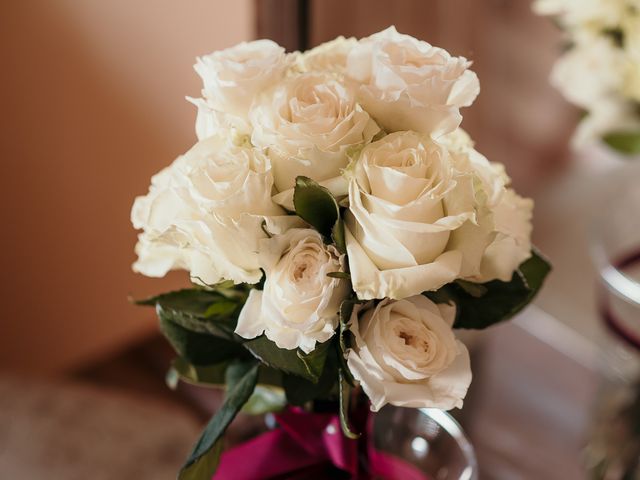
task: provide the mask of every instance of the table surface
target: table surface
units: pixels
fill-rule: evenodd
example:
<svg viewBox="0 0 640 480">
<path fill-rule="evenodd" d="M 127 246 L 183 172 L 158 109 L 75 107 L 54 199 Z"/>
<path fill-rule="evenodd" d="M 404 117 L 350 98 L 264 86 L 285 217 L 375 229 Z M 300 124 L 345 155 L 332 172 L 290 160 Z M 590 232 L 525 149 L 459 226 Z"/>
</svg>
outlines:
<svg viewBox="0 0 640 480">
<path fill-rule="evenodd" d="M 476 449 L 482 479 L 572 480 L 587 478 L 582 466 L 581 454 L 587 440 L 593 403 L 601 378 L 598 368 L 598 348 L 538 308 L 533 307 L 512 322 L 492 328 L 480 334 L 472 350 L 474 379 L 463 410 L 457 414 Z"/>
</svg>

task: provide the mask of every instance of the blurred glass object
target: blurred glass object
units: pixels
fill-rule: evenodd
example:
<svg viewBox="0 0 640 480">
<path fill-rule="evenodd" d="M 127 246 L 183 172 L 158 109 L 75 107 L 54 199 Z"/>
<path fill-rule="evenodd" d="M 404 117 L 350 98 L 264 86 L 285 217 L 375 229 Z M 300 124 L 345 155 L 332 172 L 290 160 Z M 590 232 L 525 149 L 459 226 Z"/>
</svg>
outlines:
<svg viewBox="0 0 640 480">
<path fill-rule="evenodd" d="M 459 424 L 447 413 L 441 410 L 428 408 L 416 409 L 386 406 L 373 417 L 372 430 L 372 447 L 377 453 L 401 460 L 416 468 L 429 480 L 478 480 L 478 469 L 474 449 Z M 387 472 L 387 476 L 373 478 L 408 478 L 409 474 L 406 469 L 401 473 Z M 420 478 L 416 474 L 410 478 Z"/>
<path fill-rule="evenodd" d="M 594 218 L 591 234 L 591 254 L 600 275 L 601 284 L 598 301 L 600 313 L 609 334 L 603 346 L 603 367 L 605 375 L 594 414 L 594 422 L 586 455 L 587 467 L 593 479 L 614 480 L 640 479 L 640 185 L 640 162 L 632 162 L 604 174 L 602 179 L 607 186 L 607 191 Z"/>
</svg>

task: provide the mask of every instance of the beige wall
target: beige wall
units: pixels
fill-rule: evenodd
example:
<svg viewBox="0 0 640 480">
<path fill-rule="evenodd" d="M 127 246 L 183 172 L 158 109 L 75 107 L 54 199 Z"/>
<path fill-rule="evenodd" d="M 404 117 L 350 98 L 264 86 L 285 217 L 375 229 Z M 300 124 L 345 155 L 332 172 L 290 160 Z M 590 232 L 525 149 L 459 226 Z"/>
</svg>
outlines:
<svg viewBox="0 0 640 480">
<path fill-rule="evenodd" d="M 2 110 L 0 129 L 0 246 L 2 270 L 0 336 L 0 368 L 56 373 L 105 353 L 156 329 L 152 311 L 129 306 L 127 294 L 144 295 L 184 283 L 185 275 L 175 275 L 165 281 L 145 279 L 130 272 L 135 235 L 128 221 L 133 196 L 146 192 L 150 176 L 193 143 L 194 108 L 183 99 L 185 95 L 198 95 L 199 81 L 191 67 L 195 56 L 253 37 L 253 0 L 191 0 L 185 3 L 172 0 L 26 0 L 0 4 L 0 103 Z"/>
</svg>

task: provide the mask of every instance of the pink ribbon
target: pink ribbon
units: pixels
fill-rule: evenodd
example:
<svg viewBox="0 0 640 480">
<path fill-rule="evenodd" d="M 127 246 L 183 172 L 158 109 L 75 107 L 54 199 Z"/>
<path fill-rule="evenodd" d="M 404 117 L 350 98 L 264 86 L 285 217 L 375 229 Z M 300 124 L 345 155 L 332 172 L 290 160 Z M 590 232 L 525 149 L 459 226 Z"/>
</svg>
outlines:
<svg viewBox="0 0 640 480">
<path fill-rule="evenodd" d="M 382 478 L 386 480 L 428 480 L 427 476 L 419 471 L 416 467 L 398 458 L 377 450 L 366 439 L 366 434 L 359 441 L 349 439 L 342 434 L 339 418 L 336 414 L 310 413 L 297 408 L 290 408 L 275 416 L 279 427 L 227 451 L 222 455 L 221 462 L 213 479 L 218 480 L 272 480 L 280 478 L 295 479 L 305 479 L 322 472 L 327 472 L 326 478 L 331 478 L 331 471 L 340 470 L 349 474 L 351 479 L 362 480 L 373 478 Z M 366 472 L 359 463 L 359 452 L 368 456 Z M 367 443 L 366 448 L 362 451 L 363 442 Z"/>
</svg>

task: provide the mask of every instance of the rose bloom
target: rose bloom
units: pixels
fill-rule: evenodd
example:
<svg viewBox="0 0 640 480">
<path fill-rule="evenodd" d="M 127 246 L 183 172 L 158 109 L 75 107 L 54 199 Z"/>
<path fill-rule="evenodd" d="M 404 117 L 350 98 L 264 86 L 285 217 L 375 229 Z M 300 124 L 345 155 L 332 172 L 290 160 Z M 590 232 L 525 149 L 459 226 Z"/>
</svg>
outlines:
<svg viewBox="0 0 640 480">
<path fill-rule="evenodd" d="M 133 267 L 136 272 L 158 278 L 173 269 L 187 269 L 195 281 L 206 284 L 213 284 L 227 278 L 237 282 L 257 283 L 261 277 L 257 253 L 259 239 L 267 237 L 262 227 L 264 221 L 275 232 L 295 222 L 295 217 L 280 216 L 285 212 L 270 200 L 273 182 L 269 160 L 261 152 L 245 145 L 238 145 L 230 138 L 211 137 L 198 143 L 184 155 L 152 178 L 151 186 L 147 195 L 136 198 L 130 217 L 135 228 L 142 229 L 136 249 L 138 258 Z"/>
<path fill-rule="evenodd" d="M 443 304 L 438 305 L 423 296 L 419 295 L 396 301 L 385 299 L 374 306 L 372 301 L 365 306 L 356 305 L 349 322 L 354 341 L 347 357 L 349 369 L 371 401 L 371 409 L 376 412 L 387 403 L 398 406 L 419 408 L 424 407 L 445 409 L 460 408 L 472 378 L 469 355 L 466 348 L 455 336 L 451 328 L 455 317 L 455 307 Z"/>
<path fill-rule="evenodd" d="M 255 338 L 263 333 L 280 348 L 289 350 L 299 348 L 306 353 L 312 352 L 317 344 L 330 340 L 338 325 L 340 305 L 349 293 L 350 289 L 347 280 L 329 277 L 328 273 L 344 271 L 345 265 L 344 255 L 340 255 L 334 247 L 325 245 L 320 234 L 313 229 L 293 229 L 260 242 L 261 263 L 266 275 L 263 291 L 252 289 L 239 317 L 235 333 L 245 338 Z"/>
<path fill-rule="evenodd" d="M 341 73 L 345 72 L 348 56 L 351 51 L 359 42 L 353 37 L 347 38 L 340 36 L 335 39 L 320 45 L 301 54 L 297 58 L 297 64 L 301 71 L 320 71 Z"/>
<path fill-rule="evenodd" d="M 253 129 L 251 140 L 253 144 L 265 150 L 272 162 L 276 189 L 281 192 L 294 187 L 296 177 L 302 175 L 321 181 L 339 177 L 341 171 L 349 162 L 348 149 L 370 142 L 379 129 L 369 116 L 356 102 L 352 89 L 330 76 L 317 73 L 307 73 L 292 77 L 264 95 L 262 99 L 251 109 L 250 118 Z"/>
<path fill-rule="evenodd" d="M 515 270 L 531 256 L 531 243 L 533 203 L 531 199 L 520 197 L 513 189 L 508 188 L 511 180 L 506 173 L 502 164 L 490 162 L 473 148 L 473 143 L 468 135 L 461 128 L 441 138 L 441 142 L 448 150 L 455 168 L 459 172 L 470 172 L 474 179 L 475 196 L 481 200 L 479 210 L 490 215 L 492 232 L 488 235 L 492 240 L 482 253 L 478 271 L 472 266 L 463 269 L 462 274 L 466 280 L 481 283 L 493 280 L 510 281 Z"/>
<path fill-rule="evenodd" d="M 202 99 L 190 99 L 198 108 L 198 115 L 196 123 L 196 131 L 199 140 L 214 135 L 219 128 L 232 126 L 243 133 L 248 133 L 247 113 L 254 99 L 265 89 L 279 82 L 293 62 L 293 57 L 286 54 L 284 49 L 271 40 L 259 40 L 251 42 L 244 42 L 230 48 L 212 53 L 198 58 L 194 68 L 203 81 Z"/>
<path fill-rule="evenodd" d="M 349 265 L 354 289 L 360 299 L 385 298 L 403 298 L 439 288 L 459 278 L 475 281 L 485 281 L 496 278 L 508 281 L 520 262 L 530 256 L 530 219 L 532 206 L 530 200 L 520 202 L 515 194 L 505 194 L 506 177 L 501 169 L 494 166 L 464 142 L 449 151 L 446 144 L 435 143 L 429 137 L 413 132 L 397 132 L 365 147 L 349 173 L 349 208 L 345 216 L 345 230 Z M 513 240 L 513 248 L 502 252 L 500 248 Z M 498 239 L 502 242 L 490 248 Z"/>
<path fill-rule="evenodd" d="M 359 84 L 358 100 L 382 128 L 389 132 L 404 130 L 414 130 L 436 137 L 454 130 L 461 122 L 460 108 L 471 105 L 479 92 L 479 83 L 476 74 L 467 68 L 472 64 L 463 57 L 453 57 L 446 51 L 407 35 L 398 33 L 393 26 L 383 31 L 363 39 L 350 52 L 347 61 L 347 76 Z"/>
</svg>

